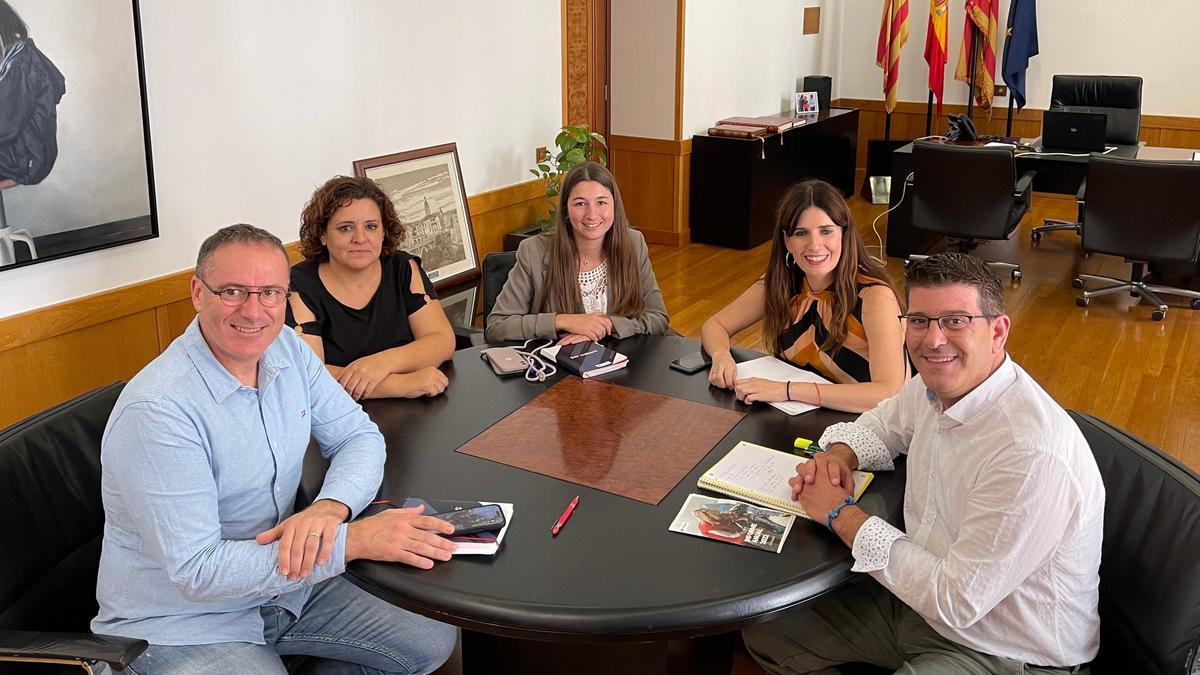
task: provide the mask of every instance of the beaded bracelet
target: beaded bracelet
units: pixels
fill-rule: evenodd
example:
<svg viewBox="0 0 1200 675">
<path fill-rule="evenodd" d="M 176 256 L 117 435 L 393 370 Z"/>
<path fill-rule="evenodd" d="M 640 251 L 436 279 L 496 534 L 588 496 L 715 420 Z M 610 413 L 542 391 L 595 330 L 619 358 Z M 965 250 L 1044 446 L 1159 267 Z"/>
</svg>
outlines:
<svg viewBox="0 0 1200 675">
<path fill-rule="evenodd" d="M 786 401 L 792 401 L 790 394 L 790 381 L 785 381 L 785 385 Z"/>
<path fill-rule="evenodd" d="M 853 495 L 848 495 L 844 500 L 830 511 L 827 517 L 826 526 L 829 530 L 833 531 L 833 521 L 840 513 L 845 506 L 856 504 L 856 501 Z"/>
</svg>

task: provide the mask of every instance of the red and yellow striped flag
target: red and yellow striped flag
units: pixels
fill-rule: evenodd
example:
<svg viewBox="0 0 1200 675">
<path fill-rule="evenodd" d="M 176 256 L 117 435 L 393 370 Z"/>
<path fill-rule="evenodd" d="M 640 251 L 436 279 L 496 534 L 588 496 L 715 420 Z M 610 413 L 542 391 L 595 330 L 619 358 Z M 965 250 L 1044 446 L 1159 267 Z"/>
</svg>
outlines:
<svg viewBox="0 0 1200 675">
<path fill-rule="evenodd" d="M 948 61 L 947 40 L 948 6 L 949 0 L 930 0 L 930 13 L 926 41 L 925 58 L 929 67 L 928 85 L 937 100 L 937 115 L 942 115 L 942 103 L 944 88 L 944 77 L 945 65 Z"/>
<path fill-rule="evenodd" d="M 883 91 L 885 95 L 885 110 L 890 113 L 895 109 L 898 87 L 900 50 L 908 36 L 908 0 L 884 0 L 881 26 L 877 48 L 877 65 L 884 70 Z"/>
<path fill-rule="evenodd" d="M 955 79 L 966 83 L 970 82 L 969 63 L 969 53 L 972 31 L 978 31 L 976 67 L 976 82 L 974 94 L 976 104 L 990 112 L 994 88 L 996 43 L 998 38 L 998 10 L 999 0 L 966 0 L 966 18 L 964 22 L 964 37 L 958 60 Z"/>
</svg>

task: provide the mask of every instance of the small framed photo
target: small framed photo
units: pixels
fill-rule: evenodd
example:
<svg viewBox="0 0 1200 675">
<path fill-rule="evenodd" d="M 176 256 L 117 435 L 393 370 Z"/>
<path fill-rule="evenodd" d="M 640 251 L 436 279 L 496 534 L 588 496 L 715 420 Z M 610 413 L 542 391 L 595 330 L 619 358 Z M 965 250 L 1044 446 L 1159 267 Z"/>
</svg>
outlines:
<svg viewBox="0 0 1200 675">
<path fill-rule="evenodd" d="M 479 276 L 480 269 L 457 151 L 455 143 L 441 145 L 356 161 L 353 165 L 355 175 L 368 177 L 376 182 L 392 201 L 405 228 L 405 237 L 400 247 L 421 259 L 422 265 L 435 288 L 439 290 L 449 285 Z"/>
<path fill-rule="evenodd" d="M 474 327 L 474 323 L 476 311 L 476 300 L 479 288 L 479 284 L 473 284 L 464 288 L 458 287 L 448 290 L 448 294 L 442 296 L 440 300 L 443 310 L 452 326 L 458 326 L 468 328 Z"/>
<path fill-rule="evenodd" d="M 818 113 L 819 109 L 817 92 L 798 92 L 793 94 L 793 99 L 794 115 L 798 116 Z"/>
</svg>

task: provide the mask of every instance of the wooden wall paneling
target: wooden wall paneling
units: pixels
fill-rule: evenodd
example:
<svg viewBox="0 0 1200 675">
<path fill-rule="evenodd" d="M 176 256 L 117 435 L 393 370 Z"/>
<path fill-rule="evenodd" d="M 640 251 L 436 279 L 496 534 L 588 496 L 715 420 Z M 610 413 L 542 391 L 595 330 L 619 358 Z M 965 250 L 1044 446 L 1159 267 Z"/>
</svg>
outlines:
<svg viewBox="0 0 1200 675">
<path fill-rule="evenodd" d="M 503 236 L 511 231 L 535 224 L 536 218 L 544 216 L 551 202 L 545 195 L 545 182 L 540 180 L 532 180 L 468 197 L 468 208 L 471 214 L 473 231 L 478 255 L 480 259 L 488 253 L 503 251 Z"/>
<path fill-rule="evenodd" d="M 686 0 L 677 0 L 675 59 L 675 76 L 674 129 L 674 139 L 679 140 L 684 140 L 683 127 L 684 56 Z"/>
<path fill-rule="evenodd" d="M 686 199 L 686 184 L 687 176 L 683 174 L 681 158 L 685 144 L 677 141 L 625 136 L 614 136 L 609 140 L 612 148 L 610 164 L 621 190 L 624 207 L 630 222 L 644 234 L 649 242 L 677 246 L 683 238 L 682 233 L 686 226 L 685 214 L 681 209 L 681 201 Z"/>
<path fill-rule="evenodd" d="M 196 312 L 190 296 L 183 299 L 160 306 L 155 309 L 156 317 L 157 345 L 160 353 L 166 349 L 173 340 L 182 335 L 195 316 Z"/>
<path fill-rule="evenodd" d="M 4 427 L 76 395 L 121 379 L 129 379 L 159 353 L 157 336 L 155 310 L 149 309 L 13 348 L 0 354 L 0 381 L 7 385 L 0 389 L 0 427 Z"/>
<path fill-rule="evenodd" d="M 1139 138 L 1148 145 L 1167 147 L 1200 148 L 1200 118 L 1143 114 Z M 868 139 L 883 139 L 885 116 L 882 100 L 842 98 L 832 101 L 833 106 L 859 108 L 860 114 L 857 166 L 860 172 L 865 172 Z M 924 136 L 926 107 L 924 103 L 898 102 L 892 116 L 891 135 L 892 139 L 912 139 Z M 1028 108 L 1014 112 L 1012 136 L 1030 138 L 1041 135 L 1043 110 Z M 975 111 L 973 119 L 980 135 L 1005 135 L 1007 108 L 997 106 L 989 119 L 986 112 Z M 943 114 L 933 121 L 931 134 L 943 134 L 947 127 L 946 116 L 965 113 L 965 105 L 948 105 L 943 106 Z"/>
</svg>

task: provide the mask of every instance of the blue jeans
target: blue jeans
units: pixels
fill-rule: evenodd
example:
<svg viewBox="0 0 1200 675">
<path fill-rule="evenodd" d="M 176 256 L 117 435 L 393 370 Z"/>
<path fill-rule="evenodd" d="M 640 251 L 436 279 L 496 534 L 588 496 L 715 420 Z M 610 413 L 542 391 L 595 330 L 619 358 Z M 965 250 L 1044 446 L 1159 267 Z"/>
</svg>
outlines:
<svg viewBox="0 0 1200 675">
<path fill-rule="evenodd" d="M 326 674 L 352 674 L 398 673 L 406 675 L 424 674 L 436 669 L 449 657 L 456 640 L 456 628 L 403 610 L 375 597 L 339 576 L 315 586 L 299 618 L 279 607 L 268 604 L 260 608 L 264 621 L 265 646 L 241 642 L 183 646 L 151 645 L 126 671 L 135 675 L 222 673 L 286 674 L 281 655 L 305 655 L 317 658 L 304 672 Z"/>
</svg>

